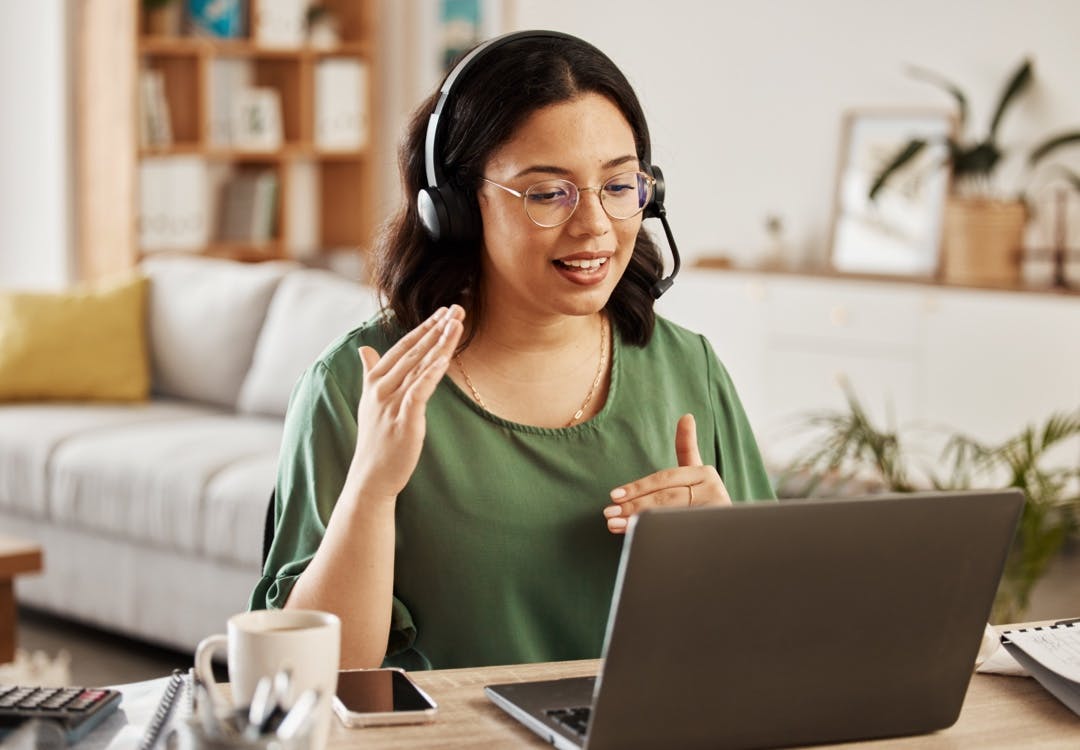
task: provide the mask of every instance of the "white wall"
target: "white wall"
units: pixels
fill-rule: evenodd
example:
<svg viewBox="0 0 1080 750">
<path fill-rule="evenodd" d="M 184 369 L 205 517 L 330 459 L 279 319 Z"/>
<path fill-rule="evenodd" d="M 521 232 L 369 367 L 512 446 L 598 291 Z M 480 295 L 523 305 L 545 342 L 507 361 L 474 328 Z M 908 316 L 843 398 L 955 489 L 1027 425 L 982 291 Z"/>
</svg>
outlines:
<svg viewBox="0 0 1080 750">
<path fill-rule="evenodd" d="M 70 94 L 68 0 L 37 0 L 33 2 L 0 2 L 0 287 L 53 288 L 65 285 L 72 275 L 72 150 L 70 146 Z"/>
<path fill-rule="evenodd" d="M 951 100 L 936 89 L 904 75 L 908 62 L 935 69 L 961 86 L 970 95 L 974 123 L 984 131 L 1005 80 L 1026 53 L 1036 58 L 1036 84 L 1002 124 L 1005 143 L 1029 144 L 1062 127 L 1080 127 L 1080 3 L 1073 0 L 665 0 L 623 0 L 617 4 L 576 0 L 504 0 L 508 29 L 551 28 L 582 36 L 609 54 L 634 83 L 651 123 L 654 161 L 664 169 L 668 188 L 668 213 L 684 256 L 692 257 L 723 251 L 749 262 L 765 245 L 764 217 L 771 212 L 783 216 L 796 258 L 824 259 L 831 212 L 842 114 L 850 107 L 911 105 L 950 107 Z M 398 110 L 408 110 L 436 81 L 416 75 L 412 81 L 397 80 Z M 434 17 L 435 1 L 412 2 L 414 16 L 426 5 Z M 412 39 L 430 36 L 410 34 L 397 48 L 404 53 Z M 392 77 L 401 68 L 390 63 L 383 69 Z"/>
</svg>

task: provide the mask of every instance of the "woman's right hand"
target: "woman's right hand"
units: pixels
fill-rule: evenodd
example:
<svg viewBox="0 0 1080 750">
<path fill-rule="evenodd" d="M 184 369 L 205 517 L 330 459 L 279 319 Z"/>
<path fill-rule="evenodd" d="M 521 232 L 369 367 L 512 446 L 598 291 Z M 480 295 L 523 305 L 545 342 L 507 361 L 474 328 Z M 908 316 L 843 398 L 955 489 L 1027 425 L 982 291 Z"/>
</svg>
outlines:
<svg viewBox="0 0 1080 750">
<path fill-rule="evenodd" d="M 371 501 L 384 500 L 392 502 L 408 482 L 418 462 L 426 431 L 426 407 L 429 399 L 446 371 L 463 331 L 464 309 L 453 304 L 449 309 L 441 308 L 425 321 L 402 338 L 381 357 L 373 348 L 365 346 L 358 349 L 363 369 L 363 390 L 357 412 L 357 441 L 350 471 L 358 485 L 360 496 Z"/>
</svg>

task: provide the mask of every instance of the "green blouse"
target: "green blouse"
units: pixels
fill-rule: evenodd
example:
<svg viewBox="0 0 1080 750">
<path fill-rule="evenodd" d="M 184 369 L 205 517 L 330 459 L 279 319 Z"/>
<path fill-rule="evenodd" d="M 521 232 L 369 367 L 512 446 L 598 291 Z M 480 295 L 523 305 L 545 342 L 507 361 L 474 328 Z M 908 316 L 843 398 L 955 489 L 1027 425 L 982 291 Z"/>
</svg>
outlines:
<svg viewBox="0 0 1080 750">
<path fill-rule="evenodd" d="M 599 657 L 623 538 L 608 532 L 602 512 L 614 487 L 676 464 L 674 435 L 678 417 L 687 412 L 695 414 L 702 460 L 717 467 L 734 502 L 774 497 L 747 419 L 729 377 L 705 338 L 658 317 L 652 340 L 644 348 L 623 344 L 617 334 L 612 336 L 612 374 L 606 403 L 592 419 L 568 428 L 542 428 L 509 422 L 485 411 L 446 377 L 428 402 L 426 439 L 416 471 L 397 501 L 393 615 L 386 664 L 410 669 L 459 667 Z M 384 353 L 402 334 L 389 334 L 377 317 L 336 341 L 296 384 L 286 418 L 276 490 L 277 532 L 262 576 L 251 597 L 251 609 L 283 607 L 296 580 L 315 554 L 344 481 L 357 439 L 356 411 L 363 381 L 357 347 L 367 344 Z"/>
</svg>

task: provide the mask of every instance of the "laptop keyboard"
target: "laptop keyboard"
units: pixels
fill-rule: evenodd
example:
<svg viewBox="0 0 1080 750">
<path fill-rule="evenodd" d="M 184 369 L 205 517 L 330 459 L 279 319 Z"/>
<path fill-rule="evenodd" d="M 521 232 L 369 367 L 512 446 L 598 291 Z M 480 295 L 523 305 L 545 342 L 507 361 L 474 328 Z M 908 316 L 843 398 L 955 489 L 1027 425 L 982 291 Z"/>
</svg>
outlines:
<svg viewBox="0 0 1080 750">
<path fill-rule="evenodd" d="M 591 713 L 591 706 L 578 707 L 555 709 L 549 709 L 545 711 L 545 715 L 549 717 L 560 725 L 565 727 L 579 736 L 585 737 Z"/>
</svg>

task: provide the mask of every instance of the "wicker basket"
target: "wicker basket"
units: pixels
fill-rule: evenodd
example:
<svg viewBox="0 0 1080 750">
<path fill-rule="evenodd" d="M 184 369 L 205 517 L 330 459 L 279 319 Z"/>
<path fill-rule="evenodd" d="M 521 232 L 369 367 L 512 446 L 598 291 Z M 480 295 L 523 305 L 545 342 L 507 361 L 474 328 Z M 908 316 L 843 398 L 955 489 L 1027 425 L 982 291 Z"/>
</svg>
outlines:
<svg viewBox="0 0 1080 750">
<path fill-rule="evenodd" d="M 950 283 L 981 285 L 1015 285 L 1021 280 L 1021 249 L 1027 217 L 1026 205 L 1021 201 L 1004 201 L 980 198 L 949 197 L 944 218 L 942 249 L 941 278 Z"/>
</svg>

